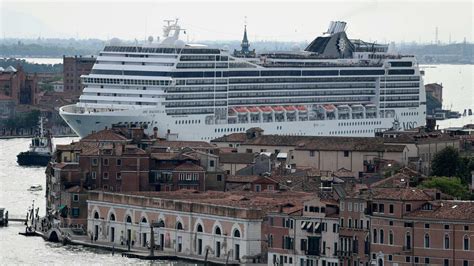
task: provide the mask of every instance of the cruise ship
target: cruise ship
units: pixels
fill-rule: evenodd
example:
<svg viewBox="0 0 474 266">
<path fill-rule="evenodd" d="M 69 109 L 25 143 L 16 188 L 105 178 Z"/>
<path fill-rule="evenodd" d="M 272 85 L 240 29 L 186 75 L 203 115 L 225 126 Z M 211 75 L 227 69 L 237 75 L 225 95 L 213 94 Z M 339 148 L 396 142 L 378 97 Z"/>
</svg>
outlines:
<svg viewBox="0 0 474 266">
<path fill-rule="evenodd" d="M 426 102 L 422 74 L 414 56 L 390 53 L 388 45 L 367 42 L 357 39 L 349 39 L 346 33 L 346 23 L 341 21 L 331 22 L 327 31 L 315 39 L 303 50 L 297 51 L 257 53 L 250 49 L 246 26 L 240 50 L 219 49 L 197 44 L 188 44 L 178 38 L 183 30 L 176 21 L 167 21 L 162 39 L 155 40 L 151 37 L 142 45 L 123 45 L 111 43 L 101 51 L 90 74 L 81 76 L 81 80 L 85 87 L 77 104 L 60 107 L 60 115 L 80 137 L 116 124 L 131 127 L 144 127 L 149 134 L 173 140 L 193 140 L 208 141 L 226 134 L 245 131 L 253 127 L 260 127 L 268 134 L 327 136 L 373 136 L 376 132 L 389 129 L 404 130 L 425 125 Z"/>
</svg>

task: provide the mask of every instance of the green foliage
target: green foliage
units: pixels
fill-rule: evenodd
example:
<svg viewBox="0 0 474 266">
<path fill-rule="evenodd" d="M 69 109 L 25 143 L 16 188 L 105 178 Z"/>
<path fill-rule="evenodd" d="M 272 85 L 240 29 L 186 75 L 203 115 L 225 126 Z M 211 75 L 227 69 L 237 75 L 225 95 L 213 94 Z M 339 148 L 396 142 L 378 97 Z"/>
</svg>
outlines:
<svg viewBox="0 0 474 266">
<path fill-rule="evenodd" d="M 13 118 L 8 119 L 4 121 L 3 122 L 3 126 L 6 128 L 10 129 L 29 128 L 36 127 L 38 123 L 40 114 L 40 110 L 33 110 L 27 113 L 18 114 Z"/>
<path fill-rule="evenodd" d="M 456 176 L 458 167 L 460 162 L 459 155 L 458 151 L 452 147 L 447 147 L 442 150 L 434 155 L 432 162 L 432 166 L 431 173 L 434 176 Z"/>
<path fill-rule="evenodd" d="M 446 194 L 450 195 L 458 199 L 469 199 L 470 195 L 468 188 L 465 184 L 463 184 L 460 178 L 454 177 L 433 177 L 425 181 L 418 187 L 425 188 L 435 188 Z"/>
</svg>

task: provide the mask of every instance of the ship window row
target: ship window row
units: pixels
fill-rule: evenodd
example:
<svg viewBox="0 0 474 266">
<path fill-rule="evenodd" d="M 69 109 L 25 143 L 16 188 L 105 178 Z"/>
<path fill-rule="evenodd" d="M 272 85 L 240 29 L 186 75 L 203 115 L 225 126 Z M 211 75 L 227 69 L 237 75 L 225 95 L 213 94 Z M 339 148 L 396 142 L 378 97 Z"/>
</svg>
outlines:
<svg viewBox="0 0 474 266">
<path fill-rule="evenodd" d="M 257 66 L 251 64 L 246 62 L 240 62 L 232 61 L 234 62 L 229 62 L 229 68 L 256 68 Z"/>
<path fill-rule="evenodd" d="M 159 98 L 162 96 L 154 95 L 141 94 L 131 93 L 127 94 L 119 93 L 94 93 L 86 92 L 82 94 L 84 95 L 95 96 L 101 96 L 108 97 L 106 96 L 121 97 L 128 97 L 145 98 Z"/>
<path fill-rule="evenodd" d="M 218 64 L 210 63 L 178 63 L 176 67 L 177 69 L 196 68 L 227 68 L 229 64 L 225 63 L 216 63 Z"/>
<path fill-rule="evenodd" d="M 381 108 L 395 108 L 412 107 L 418 107 L 419 105 L 419 103 L 417 102 L 402 102 L 400 103 L 381 103 Z"/>
<path fill-rule="evenodd" d="M 338 126 L 352 126 L 369 125 L 381 125 L 381 121 L 360 121 L 356 122 L 342 122 L 338 123 Z"/>
<path fill-rule="evenodd" d="M 160 53 L 177 54 L 181 53 L 182 54 L 220 54 L 220 49 L 196 48 L 159 48 L 149 47 L 127 46 L 107 46 L 104 48 L 104 52 L 123 52 L 146 53 Z"/>
<path fill-rule="evenodd" d="M 217 56 L 211 55 L 183 55 L 180 57 L 180 61 L 228 61 L 228 56 L 224 56 L 216 55 Z"/>
<path fill-rule="evenodd" d="M 363 62 L 358 63 L 342 64 L 338 63 L 320 62 L 305 62 L 297 61 L 293 62 L 283 61 L 268 61 L 263 64 L 266 67 L 315 67 L 328 68 L 335 67 L 333 68 L 350 67 L 381 67 L 384 65 L 381 63 L 361 63 Z"/>
<path fill-rule="evenodd" d="M 166 102 L 163 104 L 167 107 L 183 107 L 202 106 L 225 106 L 227 103 L 227 101 L 188 101 L 186 102 Z"/>
<path fill-rule="evenodd" d="M 401 116 L 418 116 L 419 112 L 403 112 L 402 111 Z"/>
<path fill-rule="evenodd" d="M 216 128 L 215 131 L 215 133 L 232 132 L 241 132 L 245 131 L 245 128 Z"/>
<path fill-rule="evenodd" d="M 99 57 L 121 57 L 140 58 L 160 58 L 175 59 L 179 56 L 176 55 L 160 54 L 148 55 L 150 54 L 130 54 L 124 53 L 126 54 L 121 54 L 104 52 L 103 53 L 99 53 Z"/>
<path fill-rule="evenodd" d="M 305 98 L 301 98 L 267 99 L 247 99 L 229 100 L 229 105 L 243 105 L 264 104 L 275 104 L 292 103 L 296 104 L 307 103 L 324 103 L 329 102 L 327 103 L 336 102 L 369 102 L 371 97 L 358 96 L 360 97 L 336 97 L 314 98 L 309 97 Z"/>
<path fill-rule="evenodd" d="M 325 82 L 359 82 L 375 81 L 377 78 L 367 77 L 335 77 L 331 78 L 235 78 L 229 79 L 229 84 L 236 84 L 243 83 L 241 84 L 250 83 L 302 83 Z"/>
<path fill-rule="evenodd" d="M 392 77 L 388 76 L 390 77 L 382 77 L 379 79 L 383 82 L 384 81 L 419 81 L 420 79 L 420 77 L 418 76 L 406 76 L 396 77 Z"/>
<path fill-rule="evenodd" d="M 212 108 L 188 108 L 184 109 L 167 109 L 166 112 L 167 114 L 172 115 L 194 114 L 209 114 L 214 113 L 214 109 Z"/>
<path fill-rule="evenodd" d="M 410 83 L 404 82 L 402 83 L 386 83 L 388 84 L 382 83 L 380 84 L 380 88 L 386 88 L 384 87 L 391 88 L 401 88 L 405 87 L 409 88 L 418 87 L 420 86 L 420 84 L 416 82 Z"/>
<path fill-rule="evenodd" d="M 381 90 L 380 93 L 381 95 L 394 94 L 419 94 L 419 90 L 417 89 L 398 89 L 394 90 Z"/>
<path fill-rule="evenodd" d="M 218 79 L 196 79 L 180 80 L 175 83 L 178 85 L 184 85 L 184 84 L 188 85 L 192 85 L 211 84 L 227 84 L 227 79 L 220 79 L 216 78 Z"/>
<path fill-rule="evenodd" d="M 414 75 L 415 72 L 414 69 L 392 69 L 388 71 L 388 74 L 391 75 Z"/>
<path fill-rule="evenodd" d="M 419 96 L 417 95 L 415 96 L 381 96 L 380 99 L 382 101 L 417 101 L 419 100 Z"/>
<path fill-rule="evenodd" d="M 351 134 L 368 133 L 374 133 L 374 129 L 362 129 L 360 130 L 349 130 L 335 131 L 331 131 L 330 130 L 329 135 L 338 135 Z"/>
<path fill-rule="evenodd" d="M 141 105 L 148 105 L 153 106 L 157 105 L 156 103 L 144 102 L 125 101 L 117 101 L 93 100 L 82 100 L 81 98 L 80 102 L 83 103 L 102 104 L 122 105 L 128 105 L 132 106 Z"/>
<path fill-rule="evenodd" d="M 228 94 L 229 98 L 252 97 L 281 97 L 304 96 L 314 96 L 337 95 L 375 95 L 375 90 L 328 90 L 326 91 L 302 91 L 270 92 L 242 92 L 238 93 L 234 92 Z"/>
<path fill-rule="evenodd" d="M 177 120 L 176 119 L 175 124 L 200 124 L 201 122 L 201 120 Z"/>
<path fill-rule="evenodd" d="M 96 64 L 113 65 L 132 65 L 151 66 L 174 66 L 174 63 L 167 63 L 149 62 L 137 62 L 119 61 L 114 61 L 102 60 L 98 60 L 97 59 Z"/>
<path fill-rule="evenodd" d="M 412 62 L 410 61 L 399 61 L 397 62 L 390 62 L 391 66 L 394 67 L 412 67 Z"/>
<path fill-rule="evenodd" d="M 181 95 L 174 95 L 166 96 L 166 100 L 191 100 L 210 99 L 215 99 L 213 98 L 219 99 L 223 99 L 227 98 L 227 94 L 221 94 L 223 93 L 219 94 L 201 94 Z"/>
<path fill-rule="evenodd" d="M 172 82 L 171 81 L 163 80 L 145 80 L 127 79 L 105 78 L 92 78 L 87 77 L 83 78 L 83 83 L 98 84 L 115 84 L 136 85 L 143 85 L 164 86 L 168 85 Z"/>
<path fill-rule="evenodd" d="M 371 88 L 375 89 L 375 83 L 352 83 L 348 84 L 342 83 L 337 83 L 331 84 L 289 84 L 267 85 L 233 85 L 229 86 L 229 91 L 261 90 L 303 90 L 326 89 L 328 88 L 333 89 L 342 89 L 361 88 L 365 88 L 369 89 Z"/>
<path fill-rule="evenodd" d="M 170 93 L 180 93 L 199 92 L 215 92 L 213 91 L 220 92 L 227 92 L 227 87 L 225 86 L 211 86 L 213 87 L 206 86 L 196 87 L 192 86 L 194 87 L 170 87 L 165 90 L 165 92 Z"/>
</svg>

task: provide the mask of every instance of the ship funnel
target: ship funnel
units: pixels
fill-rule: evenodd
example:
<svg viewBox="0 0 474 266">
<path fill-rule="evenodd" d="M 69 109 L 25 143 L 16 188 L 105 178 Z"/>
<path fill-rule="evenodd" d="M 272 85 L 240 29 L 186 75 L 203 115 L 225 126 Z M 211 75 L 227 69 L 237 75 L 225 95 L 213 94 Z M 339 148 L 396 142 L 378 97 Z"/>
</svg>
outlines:
<svg viewBox="0 0 474 266">
<path fill-rule="evenodd" d="M 346 27 L 346 22 L 340 21 L 331 21 L 328 29 L 326 33 L 331 35 L 337 33 L 345 31 Z"/>
</svg>

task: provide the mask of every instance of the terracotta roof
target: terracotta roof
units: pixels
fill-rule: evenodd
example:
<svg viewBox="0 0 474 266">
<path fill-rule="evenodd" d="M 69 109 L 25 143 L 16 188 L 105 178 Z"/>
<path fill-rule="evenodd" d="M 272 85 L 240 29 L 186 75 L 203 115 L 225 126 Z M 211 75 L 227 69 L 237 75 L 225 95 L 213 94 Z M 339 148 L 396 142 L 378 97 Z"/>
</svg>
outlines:
<svg viewBox="0 0 474 266">
<path fill-rule="evenodd" d="M 215 148 L 215 146 L 207 142 L 203 141 L 173 141 L 159 140 L 154 143 L 155 148 L 156 147 L 163 147 L 175 149 L 186 148 L 186 147 L 193 148 Z"/>
<path fill-rule="evenodd" d="M 254 161 L 254 154 L 250 153 L 223 153 L 219 154 L 219 159 L 220 163 L 225 163 L 244 164 L 252 164 Z"/>
<path fill-rule="evenodd" d="M 304 202 L 314 198 L 314 193 L 298 192 L 264 191 L 260 192 L 244 191 L 223 192 L 219 191 L 214 191 L 200 192 L 189 190 L 177 190 L 179 191 L 165 192 L 130 192 L 125 195 L 135 195 L 169 200 L 202 204 L 207 204 L 217 206 L 230 207 L 257 210 L 261 210 L 262 217 L 269 212 L 275 212 L 292 213 L 298 210 L 301 210 Z M 112 194 L 119 195 L 119 193 L 103 193 L 106 194 Z M 100 194 L 101 192 L 96 192 Z"/>
<path fill-rule="evenodd" d="M 433 132 L 429 133 L 423 132 L 393 132 L 398 136 L 394 138 L 384 137 L 384 142 L 387 143 L 429 143 L 447 141 L 454 141 L 459 140 L 455 137 L 451 136 L 448 134 L 444 134 L 440 132 Z"/>
<path fill-rule="evenodd" d="M 402 173 L 397 173 L 397 174 L 373 183 L 369 186 L 375 188 L 377 187 L 380 188 L 405 188 L 409 186 L 410 181 L 411 177 Z"/>
<path fill-rule="evenodd" d="M 428 201 L 434 199 L 425 192 L 421 189 L 415 188 L 373 188 L 372 191 L 372 199 L 386 200 L 407 201 Z"/>
<path fill-rule="evenodd" d="M 261 176 L 255 175 L 251 175 L 249 176 L 229 176 L 226 178 L 226 182 L 229 183 L 251 183 L 261 178 Z"/>
<path fill-rule="evenodd" d="M 181 164 L 173 169 L 176 171 L 205 171 L 205 169 L 199 165 L 195 164 L 191 162 L 186 162 L 182 164 Z"/>
<path fill-rule="evenodd" d="M 457 220 L 463 220 L 473 224 L 474 220 L 474 201 L 453 201 L 443 201 L 429 202 L 432 206 L 432 210 L 425 210 L 419 209 L 412 212 L 406 215 L 406 217 L 415 218 L 429 219 L 450 220 L 448 221 Z"/>
<path fill-rule="evenodd" d="M 127 138 L 122 135 L 115 132 L 111 129 L 105 129 L 100 131 L 92 133 L 85 137 L 80 140 L 82 141 L 127 141 Z"/>
<path fill-rule="evenodd" d="M 247 137 L 246 138 L 246 133 L 233 133 L 231 134 L 223 136 L 210 141 L 212 142 L 237 142 L 241 143 L 245 141 L 246 141 Z"/>
</svg>

